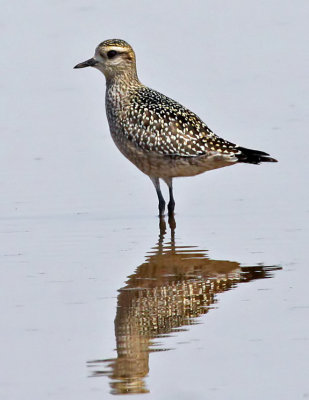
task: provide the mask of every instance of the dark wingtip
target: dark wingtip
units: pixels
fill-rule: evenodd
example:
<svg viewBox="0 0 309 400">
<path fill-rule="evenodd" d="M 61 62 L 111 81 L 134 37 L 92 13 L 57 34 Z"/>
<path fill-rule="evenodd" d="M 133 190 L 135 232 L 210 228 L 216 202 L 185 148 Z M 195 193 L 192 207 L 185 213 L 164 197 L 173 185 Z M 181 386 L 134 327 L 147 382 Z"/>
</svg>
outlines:
<svg viewBox="0 0 309 400">
<path fill-rule="evenodd" d="M 242 152 L 238 155 L 237 155 L 239 162 L 255 164 L 259 164 L 262 162 L 277 162 L 279 161 L 271 157 L 268 153 L 257 150 L 249 149 L 241 147 L 236 147 Z"/>
<path fill-rule="evenodd" d="M 273 158 L 269 158 L 265 161 L 270 162 L 278 162 L 278 160 Z"/>
</svg>

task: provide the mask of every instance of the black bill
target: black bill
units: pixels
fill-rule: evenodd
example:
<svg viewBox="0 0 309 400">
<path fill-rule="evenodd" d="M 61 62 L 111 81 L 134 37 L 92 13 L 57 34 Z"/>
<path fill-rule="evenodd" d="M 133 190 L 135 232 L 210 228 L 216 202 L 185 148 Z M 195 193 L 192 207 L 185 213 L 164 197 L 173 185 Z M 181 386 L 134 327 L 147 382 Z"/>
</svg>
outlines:
<svg viewBox="0 0 309 400">
<path fill-rule="evenodd" d="M 97 64 L 97 61 L 93 58 L 90 59 L 76 65 L 74 68 L 75 69 L 79 68 L 92 67 Z"/>
</svg>

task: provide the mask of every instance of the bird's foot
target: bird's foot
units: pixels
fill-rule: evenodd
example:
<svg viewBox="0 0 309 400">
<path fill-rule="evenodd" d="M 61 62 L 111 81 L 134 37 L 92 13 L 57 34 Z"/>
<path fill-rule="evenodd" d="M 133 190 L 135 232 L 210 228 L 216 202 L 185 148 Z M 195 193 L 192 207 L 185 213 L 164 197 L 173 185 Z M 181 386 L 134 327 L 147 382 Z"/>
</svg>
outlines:
<svg viewBox="0 0 309 400">
<path fill-rule="evenodd" d="M 168 217 L 168 221 L 170 228 L 173 232 L 174 229 L 175 231 L 176 225 L 175 215 L 174 212 L 170 213 L 169 211 Z"/>
</svg>

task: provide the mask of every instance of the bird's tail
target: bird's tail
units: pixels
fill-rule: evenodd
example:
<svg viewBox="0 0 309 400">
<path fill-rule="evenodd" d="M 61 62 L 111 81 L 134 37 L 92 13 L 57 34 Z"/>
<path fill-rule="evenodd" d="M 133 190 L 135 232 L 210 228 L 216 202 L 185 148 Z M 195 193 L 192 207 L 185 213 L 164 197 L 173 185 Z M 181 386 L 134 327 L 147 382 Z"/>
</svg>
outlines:
<svg viewBox="0 0 309 400">
<path fill-rule="evenodd" d="M 241 152 L 238 154 L 236 154 L 237 159 L 238 157 L 238 162 L 255 164 L 259 164 L 262 162 L 277 162 L 277 160 L 273 158 L 270 157 L 269 154 L 261 151 L 250 149 L 245 148 L 243 147 L 237 146 L 237 149 Z"/>
</svg>

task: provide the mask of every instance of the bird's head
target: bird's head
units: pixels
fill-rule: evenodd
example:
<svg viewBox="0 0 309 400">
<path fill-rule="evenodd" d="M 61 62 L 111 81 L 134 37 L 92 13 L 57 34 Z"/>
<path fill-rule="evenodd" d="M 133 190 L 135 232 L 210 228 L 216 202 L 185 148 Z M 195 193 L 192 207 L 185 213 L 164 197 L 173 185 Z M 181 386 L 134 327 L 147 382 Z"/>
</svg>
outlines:
<svg viewBox="0 0 309 400">
<path fill-rule="evenodd" d="M 136 74 L 136 61 L 135 54 L 131 46 L 126 42 L 122 40 L 118 39 L 109 39 L 99 44 L 96 49 L 94 57 L 84 62 L 78 64 L 73 68 L 78 68 L 93 67 L 103 72 L 107 79 L 112 79 L 117 76 L 125 74 L 125 75 Z"/>
</svg>

